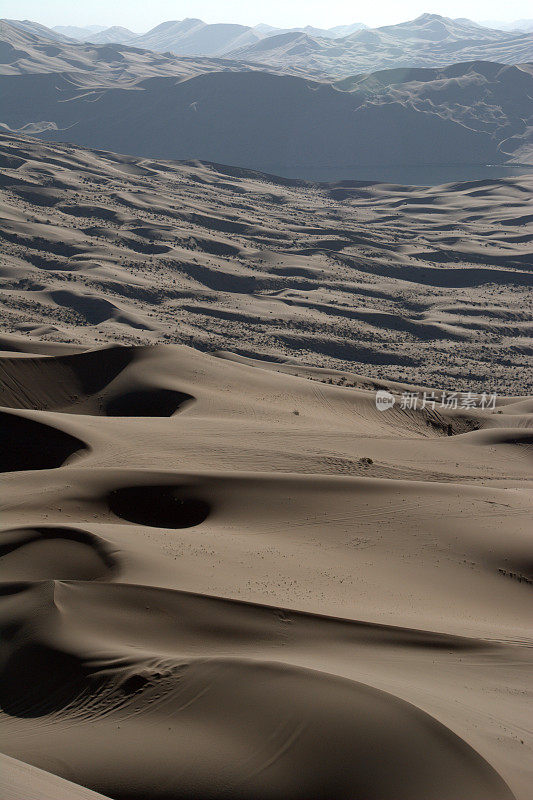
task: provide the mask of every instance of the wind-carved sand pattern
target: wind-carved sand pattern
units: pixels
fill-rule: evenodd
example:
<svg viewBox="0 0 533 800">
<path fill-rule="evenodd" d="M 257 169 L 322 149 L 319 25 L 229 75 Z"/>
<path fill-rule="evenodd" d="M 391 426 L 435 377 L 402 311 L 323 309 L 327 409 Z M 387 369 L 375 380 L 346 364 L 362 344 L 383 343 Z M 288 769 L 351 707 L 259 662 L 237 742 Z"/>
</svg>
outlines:
<svg viewBox="0 0 533 800">
<path fill-rule="evenodd" d="M 128 355 L 127 349 L 97 359 L 98 367 L 84 370 L 84 386 L 70 372 L 69 352 L 106 343 L 135 345 L 177 341 L 207 351 L 220 350 L 335 369 L 366 372 L 377 378 L 466 391 L 494 390 L 510 396 L 527 393 L 528 368 L 533 368 L 530 303 L 533 256 L 531 241 L 533 177 L 479 181 L 428 188 L 345 181 L 339 184 L 315 184 L 291 181 L 241 169 L 198 163 L 158 162 L 0 134 L 0 228 L 0 320 L 6 333 L 81 346 L 62 350 L 53 381 L 30 408 L 53 408 L 69 399 L 58 394 L 77 387 L 78 413 L 97 411 L 85 401 L 104 368 L 111 374 Z M 126 399 L 119 384 L 99 412 L 110 415 L 171 413 L 189 398 L 165 394 L 160 381 L 153 404 L 141 374 Z M 19 366 L 24 386 L 31 365 Z"/>
<path fill-rule="evenodd" d="M 532 738 L 525 698 L 531 667 L 531 449 L 532 397 L 498 397 L 496 410 L 376 409 L 376 387 L 398 391 L 398 385 L 357 374 L 214 354 L 174 345 L 111 347 L 75 352 L 54 344 L 5 336 L 0 360 L 2 424 L 8 438 L 2 457 L 2 528 L 0 532 L 0 714 L 2 798 L 38 797 L 173 800 L 177 798 L 427 800 L 527 800 L 530 791 Z"/>
</svg>

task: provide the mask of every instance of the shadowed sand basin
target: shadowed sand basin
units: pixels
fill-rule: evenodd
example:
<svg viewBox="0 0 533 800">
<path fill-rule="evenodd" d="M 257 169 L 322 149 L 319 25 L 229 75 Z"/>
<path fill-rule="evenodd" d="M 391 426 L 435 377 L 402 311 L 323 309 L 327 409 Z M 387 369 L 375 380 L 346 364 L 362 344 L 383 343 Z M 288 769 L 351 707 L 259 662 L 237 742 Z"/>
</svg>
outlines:
<svg viewBox="0 0 533 800">
<path fill-rule="evenodd" d="M 0 437 L 2 441 L 2 450 L 0 458 L 0 471 L 6 472 L 45 469 L 49 469 L 61 466 L 70 456 L 84 449 L 84 443 L 60 430 L 27 417 L 8 412 L 0 412 Z"/>
<path fill-rule="evenodd" d="M 181 346 L 111 347 L 84 352 L 32 344 L 3 336 L 1 403 L 7 446 L 3 451 L 2 526 L 0 533 L 0 720 L 2 797 L 11 800 L 109 797 L 118 800 L 234 799 L 529 800 L 532 739 L 525 700 L 531 668 L 530 625 L 533 552 L 530 533 L 532 399 L 524 396 L 499 397 L 496 411 L 376 409 L 375 388 L 403 391 L 402 385 L 352 374 L 201 352 Z"/>
<path fill-rule="evenodd" d="M 169 528 L 185 528 L 197 526 L 206 520 L 209 515 L 210 509 L 209 503 L 202 499 L 194 496 L 187 487 L 173 486 L 137 486 L 121 488 L 113 490 L 108 497 L 109 508 L 117 516 L 129 521 L 154 527 Z"/>
</svg>

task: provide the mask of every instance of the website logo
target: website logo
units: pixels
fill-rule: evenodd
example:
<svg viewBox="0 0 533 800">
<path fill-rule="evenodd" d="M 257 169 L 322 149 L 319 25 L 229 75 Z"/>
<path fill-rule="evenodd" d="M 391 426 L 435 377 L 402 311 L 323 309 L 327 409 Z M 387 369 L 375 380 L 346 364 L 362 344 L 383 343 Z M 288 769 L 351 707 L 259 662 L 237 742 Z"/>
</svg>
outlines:
<svg viewBox="0 0 533 800">
<path fill-rule="evenodd" d="M 377 391 L 375 399 L 376 407 L 380 411 L 384 411 L 390 409 L 394 406 L 395 402 L 395 398 L 390 392 L 383 390 Z"/>
</svg>

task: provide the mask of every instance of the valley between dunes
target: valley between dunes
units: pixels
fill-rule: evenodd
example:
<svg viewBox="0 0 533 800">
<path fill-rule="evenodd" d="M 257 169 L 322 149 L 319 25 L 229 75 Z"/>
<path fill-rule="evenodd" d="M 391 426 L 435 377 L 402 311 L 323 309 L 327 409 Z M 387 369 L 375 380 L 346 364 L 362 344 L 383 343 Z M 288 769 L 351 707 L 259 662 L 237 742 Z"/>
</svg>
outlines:
<svg viewBox="0 0 533 800">
<path fill-rule="evenodd" d="M 3 800 L 334 800 L 529 800 L 531 791 L 533 734 L 527 702 L 532 684 L 531 589 L 533 574 L 531 470 L 533 399 L 528 393 L 531 184 L 526 177 L 426 189 L 350 182 L 332 185 L 297 182 L 209 164 L 156 162 L 2 135 L 0 404 L 1 450 L 0 613 L 0 795 Z M 441 390 L 499 391 L 495 409 L 440 408 Z M 435 391 L 436 408 L 402 408 L 405 391 Z M 384 412 L 376 408 L 376 389 L 389 389 L 397 402 Z"/>
<path fill-rule="evenodd" d="M 238 168 L 199 162 L 157 161 L 0 134 L 0 286 L 0 322 L 5 333 L 84 347 L 107 343 L 135 345 L 163 342 L 186 344 L 205 351 L 223 350 L 320 367 L 365 371 L 370 376 L 448 389 L 517 395 L 527 393 L 533 364 L 531 301 L 533 252 L 531 235 L 533 176 L 459 183 L 429 188 L 353 181 L 321 184 L 286 179 Z"/>
<path fill-rule="evenodd" d="M 3 454 L 0 611 L 3 629 L 0 691 L 3 799 L 29 797 L 12 789 L 34 786 L 32 797 L 92 797 L 59 778 L 114 798 L 392 798 L 410 800 L 527 800 L 531 778 L 531 731 L 525 699 L 531 668 L 531 439 L 532 398 L 499 398 L 497 412 L 377 409 L 366 377 L 345 374 L 351 388 L 321 383 L 331 372 L 315 370 L 310 378 L 290 374 L 291 368 L 177 346 L 116 347 L 64 355 L 20 353 L 17 339 L 1 358 Z"/>
</svg>

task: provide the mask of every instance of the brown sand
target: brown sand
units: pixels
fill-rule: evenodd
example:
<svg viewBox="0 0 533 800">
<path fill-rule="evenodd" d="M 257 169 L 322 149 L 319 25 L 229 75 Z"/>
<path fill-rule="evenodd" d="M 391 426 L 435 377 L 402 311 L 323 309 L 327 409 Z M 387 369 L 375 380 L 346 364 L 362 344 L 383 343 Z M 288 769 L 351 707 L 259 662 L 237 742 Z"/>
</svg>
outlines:
<svg viewBox="0 0 533 800">
<path fill-rule="evenodd" d="M 11 334 L 85 346 L 108 342 L 134 345 L 177 341 L 205 350 L 224 350 L 339 369 L 359 370 L 375 377 L 469 391 L 496 390 L 505 395 L 526 394 L 530 380 L 527 365 L 533 366 L 531 341 L 532 177 L 468 183 L 429 188 L 346 182 L 334 185 L 304 184 L 241 170 L 195 163 L 159 162 L 0 135 L 0 156 L 3 172 L 0 190 L 0 278 L 3 290 L 0 313 L 3 330 Z"/>
<path fill-rule="evenodd" d="M 51 355 L 3 355 L 2 419 L 19 444 L 4 455 L 1 557 L 3 643 L 0 700 L 1 750 L 13 758 L 113 798 L 389 798 L 393 800 L 527 800 L 531 783 L 531 735 L 524 701 L 531 669 L 530 626 L 531 565 L 530 503 L 531 400 L 500 398 L 497 412 L 376 411 L 374 391 L 328 384 L 288 373 L 295 368 L 203 354 L 185 347 L 167 345 Z M 50 776 L 9 761 L 3 778 L 8 798 L 83 797 Z M 355 388 L 366 379 L 350 375 Z M 31 779 L 33 795 L 22 791 Z"/>
<path fill-rule="evenodd" d="M 527 701 L 531 685 L 531 462 L 533 398 L 526 396 L 530 282 L 530 181 L 517 179 L 427 189 L 355 184 L 317 187 L 209 165 L 149 161 L 2 136 L 0 404 L 2 492 L 0 546 L 0 795 L 3 800 L 91 800 L 100 796 L 122 800 L 530 800 L 533 738 Z M 396 395 L 430 387 L 501 391 L 495 410 L 376 409 L 375 389 L 388 388 Z M 248 357 L 257 353 L 278 358 L 270 362 Z"/>
</svg>

